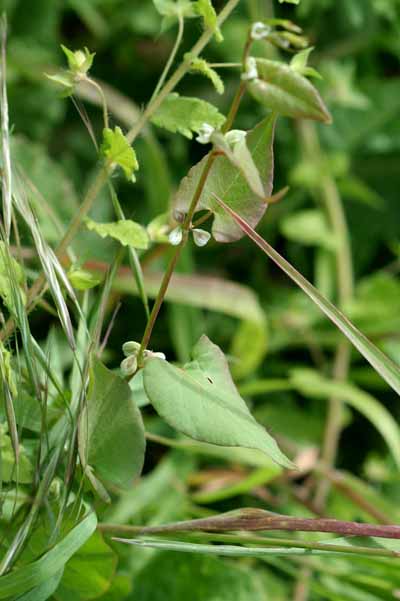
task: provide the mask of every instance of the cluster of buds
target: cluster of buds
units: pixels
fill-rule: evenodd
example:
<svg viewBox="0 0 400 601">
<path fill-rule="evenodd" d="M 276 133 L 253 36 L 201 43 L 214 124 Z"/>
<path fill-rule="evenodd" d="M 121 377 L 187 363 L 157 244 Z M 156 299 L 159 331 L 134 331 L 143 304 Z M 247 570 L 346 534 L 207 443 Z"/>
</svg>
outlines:
<svg viewBox="0 0 400 601">
<path fill-rule="evenodd" d="M 178 246 L 181 244 L 183 237 L 183 229 L 181 224 L 185 221 L 186 215 L 184 212 L 175 209 L 174 214 L 174 219 L 180 224 L 170 232 L 169 236 L 169 240 L 170 244 L 174 246 Z M 209 241 L 211 237 L 211 234 L 205 230 L 198 228 L 191 228 L 191 232 L 193 236 L 194 243 L 199 247 L 205 246 Z"/>
<path fill-rule="evenodd" d="M 135 374 L 137 370 L 138 366 L 138 356 L 141 346 L 139 342 L 133 341 L 128 341 L 123 344 L 122 348 L 125 358 L 121 363 L 120 367 L 122 373 L 124 377 L 129 377 Z M 143 362 L 151 358 L 156 358 L 160 359 L 165 360 L 166 358 L 165 354 L 161 352 L 154 352 L 150 350 L 146 349 L 143 354 Z"/>
</svg>

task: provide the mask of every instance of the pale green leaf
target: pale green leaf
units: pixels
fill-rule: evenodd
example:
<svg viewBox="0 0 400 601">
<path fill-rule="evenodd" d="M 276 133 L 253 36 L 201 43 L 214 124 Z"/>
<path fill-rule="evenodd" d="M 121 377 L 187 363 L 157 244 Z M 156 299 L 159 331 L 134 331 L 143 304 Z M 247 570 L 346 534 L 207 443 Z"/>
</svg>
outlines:
<svg viewBox="0 0 400 601">
<path fill-rule="evenodd" d="M 127 179 L 131 181 L 135 181 L 134 171 L 138 170 L 139 166 L 134 149 L 133 149 L 124 135 L 120 127 L 116 126 L 113 130 L 109 128 L 105 128 L 103 131 L 103 142 L 100 151 L 102 155 L 106 158 L 108 163 L 112 166 L 117 165 L 122 168 Z"/>
<path fill-rule="evenodd" d="M 218 73 L 211 67 L 207 61 L 201 58 L 193 57 L 192 59 L 188 53 L 184 58 L 191 58 L 191 67 L 191 72 L 196 72 L 201 74 L 206 77 L 211 81 L 214 86 L 216 91 L 220 94 L 224 94 L 224 85 L 223 81 Z"/>
<path fill-rule="evenodd" d="M 245 402 L 239 395 L 231 377 L 225 357 L 220 349 L 204 335 L 193 349 L 193 361 L 180 369 L 161 359 L 150 359 L 146 362 L 144 370 L 144 386 L 149 399 L 159 414 L 172 426 L 193 439 L 217 445 L 252 448 L 263 451 L 278 464 L 288 467 L 292 467 L 291 463 L 279 449 L 275 441 L 262 426 L 258 424 L 249 411 Z"/>
<path fill-rule="evenodd" d="M 258 77 L 248 83 L 248 88 L 253 97 L 269 109 L 281 115 L 296 118 L 302 118 L 331 123 L 331 117 L 316 88 L 304 77 L 288 65 L 280 62 L 260 58 L 256 60 Z"/>
<path fill-rule="evenodd" d="M 287 2 L 285 3 L 298 4 L 300 3 L 300 0 L 279 0 L 279 1 L 281 4 Z"/>
<path fill-rule="evenodd" d="M 136 222 L 129 220 L 122 220 L 110 223 L 98 223 L 88 218 L 85 223 L 88 229 L 95 232 L 103 238 L 110 237 L 120 242 L 122 245 L 144 250 L 148 248 L 149 240 L 148 234 L 145 228 Z"/>
<path fill-rule="evenodd" d="M 217 129 L 221 127 L 225 121 L 225 117 L 211 104 L 203 100 L 196 98 L 180 96 L 176 92 L 168 95 L 154 115 L 151 120 L 154 124 L 167 130 L 173 133 L 177 132 L 192 140 L 193 132 L 198 132 L 202 125 L 206 123 Z"/>
<path fill-rule="evenodd" d="M 222 42 L 224 38 L 218 26 L 217 19 L 217 15 L 211 0 L 197 0 L 194 4 L 194 8 L 197 13 L 203 18 L 205 27 L 210 29 L 215 32 L 215 38 L 218 42 Z"/>
<path fill-rule="evenodd" d="M 280 227 L 281 231 L 288 239 L 305 245 L 318 246 L 331 250 L 335 249 L 336 245 L 335 239 L 322 212 L 316 209 L 309 209 L 287 215 L 281 222 Z"/>
<path fill-rule="evenodd" d="M 367 418 L 376 428 L 381 434 L 388 446 L 398 467 L 400 467 L 400 429 L 396 421 L 384 406 L 372 396 L 351 383 L 328 380 L 312 369 L 299 369 L 291 371 L 290 377 L 290 381 L 294 387 L 303 395 L 307 397 L 328 399 L 331 398 L 339 398 L 353 407 Z"/>
<path fill-rule="evenodd" d="M 197 206 L 198 210 L 211 210 L 214 214 L 212 232 L 215 239 L 220 242 L 231 242 L 239 239 L 244 235 L 234 221 L 221 207 L 215 199 L 215 196 L 224 200 L 240 215 L 255 227 L 263 216 L 267 207 L 266 202 L 253 192 L 240 170 L 225 156 L 218 156 L 214 162 L 203 189 Z M 271 114 L 247 134 L 246 141 L 255 165 L 258 170 L 264 189 L 265 197 L 269 197 L 272 191 L 273 171 L 273 143 L 275 124 L 275 118 Z M 182 181 L 175 196 L 174 205 L 176 209 L 187 212 L 209 156 L 209 154 L 193 167 Z"/>
<path fill-rule="evenodd" d="M 141 472 L 143 466 L 145 445 L 144 429 L 140 413 L 132 399 L 131 391 L 128 384 L 119 376 L 110 371 L 97 359 L 93 358 L 91 364 L 88 396 L 80 420 L 78 438 L 80 456 L 84 467 L 89 466 L 93 469 L 96 476 L 105 481 L 123 488 L 128 488 Z"/>
</svg>

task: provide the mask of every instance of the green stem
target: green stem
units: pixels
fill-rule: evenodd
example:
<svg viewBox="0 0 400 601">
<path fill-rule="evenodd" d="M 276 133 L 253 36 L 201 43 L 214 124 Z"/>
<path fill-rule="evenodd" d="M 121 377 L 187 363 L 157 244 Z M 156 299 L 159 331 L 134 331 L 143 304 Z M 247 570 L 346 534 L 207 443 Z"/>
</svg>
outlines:
<svg viewBox="0 0 400 601">
<path fill-rule="evenodd" d="M 183 17 L 179 13 L 178 20 L 178 31 L 175 43 L 172 50 L 168 60 L 163 71 L 150 100 L 150 105 L 153 101 L 155 97 L 156 98 L 165 82 L 171 67 L 175 59 L 180 46 L 182 42 L 184 29 L 184 21 Z"/>
</svg>

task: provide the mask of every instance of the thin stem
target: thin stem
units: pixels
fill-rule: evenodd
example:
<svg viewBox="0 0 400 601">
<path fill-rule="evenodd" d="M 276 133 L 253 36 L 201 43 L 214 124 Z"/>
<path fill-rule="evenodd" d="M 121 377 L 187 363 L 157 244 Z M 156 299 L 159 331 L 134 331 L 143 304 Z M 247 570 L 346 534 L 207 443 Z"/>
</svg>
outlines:
<svg viewBox="0 0 400 601">
<path fill-rule="evenodd" d="M 86 81 L 94 87 L 97 91 L 100 97 L 102 106 L 103 114 L 104 127 L 107 129 L 109 128 L 109 123 L 108 110 L 106 98 L 103 90 L 101 86 L 94 80 L 90 78 L 86 78 Z"/>
<path fill-rule="evenodd" d="M 182 42 L 184 29 L 184 19 L 180 13 L 178 16 L 178 30 L 177 37 L 170 55 L 162 73 L 150 100 L 150 104 L 159 93 L 161 89 L 164 84 L 169 72 L 172 65 L 175 59 L 180 46 Z"/>
<path fill-rule="evenodd" d="M 225 62 L 227 63 L 209 63 L 209 66 L 212 68 L 240 68 L 242 67 L 242 63 L 231 63 Z"/>
</svg>

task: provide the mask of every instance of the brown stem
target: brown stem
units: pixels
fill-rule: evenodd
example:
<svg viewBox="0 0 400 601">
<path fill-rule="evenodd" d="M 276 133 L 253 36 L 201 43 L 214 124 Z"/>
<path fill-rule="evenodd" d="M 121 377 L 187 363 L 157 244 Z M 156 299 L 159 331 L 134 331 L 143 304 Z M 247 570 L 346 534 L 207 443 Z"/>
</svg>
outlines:
<svg viewBox="0 0 400 601">
<path fill-rule="evenodd" d="M 101 530 L 111 532 L 135 532 L 139 534 L 155 534 L 169 532 L 193 532 L 200 531 L 217 532 L 240 531 L 273 531 L 278 530 L 296 532 L 308 532 L 331 533 L 343 536 L 376 537 L 391 539 L 400 539 L 400 525 L 380 525 L 338 520 L 327 518 L 301 518 L 275 514 L 256 509 L 245 509 L 240 511 L 214 517 L 178 522 L 160 526 L 150 527 L 135 527 L 110 524 L 101 524 Z"/>
</svg>

